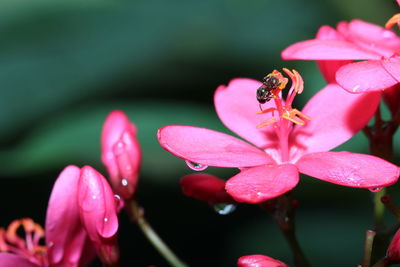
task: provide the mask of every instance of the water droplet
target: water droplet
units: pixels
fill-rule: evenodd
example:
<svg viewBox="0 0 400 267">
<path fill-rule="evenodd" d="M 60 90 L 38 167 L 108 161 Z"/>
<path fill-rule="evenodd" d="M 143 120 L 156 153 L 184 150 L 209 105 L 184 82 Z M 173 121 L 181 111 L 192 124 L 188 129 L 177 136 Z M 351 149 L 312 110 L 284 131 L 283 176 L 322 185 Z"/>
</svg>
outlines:
<svg viewBox="0 0 400 267">
<path fill-rule="evenodd" d="M 289 221 L 289 217 L 286 216 L 284 219 L 285 222 L 288 222 Z"/>
<path fill-rule="evenodd" d="M 189 168 L 191 168 L 193 170 L 197 171 L 201 171 L 205 170 L 208 166 L 204 165 L 189 161 L 190 160 L 185 160 L 185 161 Z"/>
<path fill-rule="evenodd" d="M 106 216 L 104 219 L 104 222 L 108 222 L 108 218 Z"/>
<path fill-rule="evenodd" d="M 231 213 L 236 210 L 236 205 L 232 204 L 220 203 L 213 205 L 214 210 L 220 215 L 227 215 Z"/>
<path fill-rule="evenodd" d="M 128 180 L 124 178 L 124 179 L 121 180 L 122 187 L 123 186 L 127 186 L 128 184 Z"/>
<path fill-rule="evenodd" d="M 98 196 L 94 195 L 93 194 L 92 199 L 96 199 L 97 197 Z"/>
<path fill-rule="evenodd" d="M 352 90 L 354 92 L 358 92 L 358 91 L 361 86 L 359 85 L 357 85 L 353 87 Z"/>
<path fill-rule="evenodd" d="M 261 196 L 262 193 L 260 192 L 255 193 L 258 195 L 256 196 Z"/>
<path fill-rule="evenodd" d="M 382 190 L 382 188 L 369 188 L 369 191 L 374 192 L 378 192 Z"/>
</svg>

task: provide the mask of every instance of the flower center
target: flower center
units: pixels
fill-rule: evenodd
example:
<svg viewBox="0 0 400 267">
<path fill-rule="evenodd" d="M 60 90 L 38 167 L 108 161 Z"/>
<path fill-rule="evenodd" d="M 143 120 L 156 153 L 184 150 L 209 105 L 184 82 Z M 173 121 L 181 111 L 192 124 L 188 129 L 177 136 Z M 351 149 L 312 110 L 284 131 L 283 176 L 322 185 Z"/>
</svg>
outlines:
<svg viewBox="0 0 400 267">
<path fill-rule="evenodd" d="M 306 120 L 310 120 L 312 119 L 296 109 L 292 108 L 292 104 L 296 94 L 302 93 L 304 87 L 302 78 L 296 70 L 291 71 L 283 67 L 283 71 L 290 77 L 292 84 L 287 96 L 286 101 L 281 98 L 281 92 L 286 86 L 288 79 L 283 76 L 279 71 L 275 70 L 264 78 L 263 84 L 257 91 L 257 99 L 259 102 L 261 111 L 257 114 L 264 114 L 271 113 L 271 117 L 255 127 L 261 128 L 272 124 L 278 137 L 282 162 L 286 162 L 289 161 L 289 145 L 288 141 L 289 135 L 293 127 L 293 124 L 304 125 Z M 267 109 L 263 110 L 261 105 L 274 98 L 275 106 Z M 259 97 L 261 91 L 269 91 L 268 97 L 263 98 Z M 268 82 L 272 80 L 274 82 Z"/>
<path fill-rule="evenodd" d="M 0 252 L 8 252 L 12 253 L 17 254 L 40 266 L 48 266 L 47 253 L 47 247 L 39 244 L 40 240 L 44 237 L 44 230 L 40 225 L 35 223 L 32 219 L 28 218 L 24 218 L 22 219 L 13 221 L 8 227 L 7 230 L 0 228 Z M 17 232 L 22 228 L 25 234 L 25 239 L 21 238 Z"/>
</svg>

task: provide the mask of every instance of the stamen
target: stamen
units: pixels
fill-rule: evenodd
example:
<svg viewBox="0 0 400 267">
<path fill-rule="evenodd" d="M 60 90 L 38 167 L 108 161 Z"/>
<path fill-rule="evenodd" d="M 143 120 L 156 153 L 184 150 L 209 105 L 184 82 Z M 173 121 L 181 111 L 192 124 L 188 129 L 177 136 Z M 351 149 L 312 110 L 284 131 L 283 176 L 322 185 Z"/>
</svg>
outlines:
<svg viewBox="0 0 400 267">
<path fill-rule="evenodd" d="M 268 125 L 272 124 L 276 122 L 276 118 L 274 117 L 272 117 L 270 118 L 259 125 L 256 126 L 257 130 L 259 128 L 261 128 Z"/>
<path fill-rule="evenodd" d="M 275 100 L 276 107 L 269 108 L 263 111 L 260 106 L 261 111 L 256 114 L 261 114 L 272 113 L 272 117 L 260 124 L 255 127 L 260 128 L 277 122 L 277 117 L 274 117 L 274 111 L 278 112 L 280 118 L 287 120 L 299 125 L 304 125 L 306 120 L 311 120 L 311 118 L 305 115 L 297 109 L 293 109 L 291 105 L 296 95 L 302 93 L 304 87 L 304 83 L 302 78 L 300 74 L 295 70 L 290 70 L 286 68 L 283 68 L 283 71 L 289 76 L 292 81 L 291 87 L 288 94 L 285 105 L 283 105 L 283 102 L 279 94 L 285 87 L 288 81 L 279 71 L 275 70 L 271 73 L 266 76 L 268 77 L 273 76 L 281 82 L 278 87 L 271 90 L 271 94 Z"/>
<path fill-rule="evenodd" d="M 385 27 L 385 28 L 389 29 L 395 25 L 396 24 L 398 24 L 400 28 L 400 13 L 398 14 L 397 14 L 393 16 L 386 22 Z"/>
</svg>

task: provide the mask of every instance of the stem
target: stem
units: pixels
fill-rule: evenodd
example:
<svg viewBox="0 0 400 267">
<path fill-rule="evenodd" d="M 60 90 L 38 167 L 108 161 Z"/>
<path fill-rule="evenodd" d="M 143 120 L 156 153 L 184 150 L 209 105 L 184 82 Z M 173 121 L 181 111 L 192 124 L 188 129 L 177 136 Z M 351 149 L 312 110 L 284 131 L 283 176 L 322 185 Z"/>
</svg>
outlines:
<svg viewBox="0 0 400 267">
<path fill-rule="evenodd" d="M 371 266 L 374 267 L 387 267 L 391 265 L 386 261 L 386 259 L 384 258 L 378 261 L 378 262 Z"/>
<path fill-rule="evenodd" d="M 362 267 L 370 267 L 372 248 L 374 238 L 376 234 L 374 231 L 368 230 L 366 233 L 366 237 L 364 249 L 364 255 Z"/>
<path fill-rule="evenodd" d="M 154 230 L 147 221 L 144 217 L 142 208 L 138 204 L 135 200 L 131 200 L 129 203 L 130 212 L 129 213 L 132 217 L 132 218 L 138 225 L 146 237 L 150 242 L 158 251 L 168 262 L 171 266 L 178 267 L 186 267 L 187 265 L 180 260 L 173 252 L 163 241 Z"/>
<path fill-rule="evenodd" d="M 385 209 L 385 205 L 382 203 L 381 198 L 385 195 L 386 191 L 386 188 L 383 188 L 381 191 L 373 193 L 374 203 L 374 220 L 375 230 L 377 231 L 381 231 L 383 228 L 384 230 L 384 221 L 383 223 Z"/>
<path fill-rule="evenodd" d="M 304 253 L 297 239 L 295 232 L 295 210 L 297 205 L 289 192 L 274 199 L 265 202 L 261 204 L 262 207 L 273 215 L 273 216 L 289 245 L 292 251 L 295 265 L 299 267 L 309 267 L 311 266 Z"/>
<path fill-rule="evenodd" d="M 375 120 L 374 125 L 365 127 L 364 132 L 367 136 L 369 140 L 370 154 L 377 156 L 391 162 L 393 161 L 393 137 L 397 128 L 395 118 L 388 122 L 382 120 L 380 109 L 379 105 L 375 115 Z M 374 221 L 374 229 L 377 233 L 376 235 L 371 257 L 373 262 L 384 255 L 388 242 L 388 237 L 383 234 L 384 228 L 384 217 L 385 207 L 380 198 L 385 195 L 386 190 L 385 188 L 380 191 L 373 194 L 374 210 L 373 209 Z"/>
</svg>

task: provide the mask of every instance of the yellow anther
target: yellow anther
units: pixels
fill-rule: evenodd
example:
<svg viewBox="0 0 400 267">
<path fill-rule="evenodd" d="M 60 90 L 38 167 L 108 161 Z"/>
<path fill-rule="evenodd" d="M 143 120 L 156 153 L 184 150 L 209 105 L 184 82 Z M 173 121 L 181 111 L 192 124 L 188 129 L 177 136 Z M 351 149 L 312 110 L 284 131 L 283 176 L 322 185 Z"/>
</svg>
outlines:
<svg viewBox="0 0 400 267">
<path fill-rule="evenodd" d="M 262 123 L 256 126 L 257 129 L 261 128 L 268 125 L 272 124 L 276 122 L 276 118 L 274 117 L 272 117 Z"/>
<path fill-rule="evenodd" d="M 400 13 L 398 14 L 396 14 L 393 16 L 386 22 L 385 27 L 385 28 L 389 29 L 395 25 L 396 24 L 398 24 L 400 28 Z"/>
</svg>

